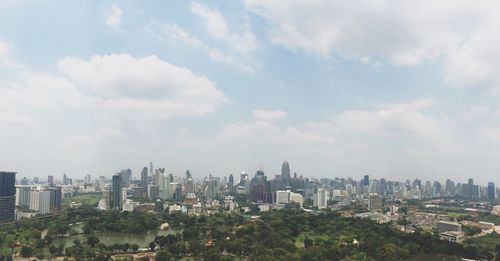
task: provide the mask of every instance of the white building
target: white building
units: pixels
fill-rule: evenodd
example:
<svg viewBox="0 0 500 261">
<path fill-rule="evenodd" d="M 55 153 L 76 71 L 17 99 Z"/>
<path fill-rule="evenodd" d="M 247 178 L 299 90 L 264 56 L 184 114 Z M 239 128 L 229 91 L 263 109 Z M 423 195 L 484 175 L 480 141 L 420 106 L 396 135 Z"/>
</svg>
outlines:
<svg viewBox="0 0 500 261">
<path fill-rule="evenodd" d="M 30 198 L 29 209 L 31 210 L 40 212 L 40 214 L 46 214 L 50 212 L 50 191 L 37 190 L 33 190 L 31 191 L 30 192 Z"/>
<path fill-rule="evenodd" d="M 303 196 L 301 194 L 295 193 L 290 193 L 290 202 L 299 204 L 299 205 L 302 209 L 303 205 Z"/>
<path fill-rule="evenodd" d="M 327 199 L 328 201 L 327 191 L 323 188 L 319 188 L 317 194 L 315 195 L 314 206 L 318 208 L 319 209 L 323 209 L 327 207 Z"/>
<path fill-rule="evenodd" d="M 495 215 L 500 216 L 500 205 L 495 205 L 497 206 L 494 206 L 491 212 L 491 214 Z"/>
<path fill-rule="evenodd" d="M 122 211 L 127 211 L 132 212 L 134 209 L 134 204 L 133 200 L 129 199 L 125 199 L 123 202 L 122 207 Z"/>
<path fill-rule="evenodd" d="M 289 191 L 278 190 L 277 192 L 276 190 L 276 204 L 286 204 L 290 202 L 290 196 L 291 192 Z"/>
</svg>

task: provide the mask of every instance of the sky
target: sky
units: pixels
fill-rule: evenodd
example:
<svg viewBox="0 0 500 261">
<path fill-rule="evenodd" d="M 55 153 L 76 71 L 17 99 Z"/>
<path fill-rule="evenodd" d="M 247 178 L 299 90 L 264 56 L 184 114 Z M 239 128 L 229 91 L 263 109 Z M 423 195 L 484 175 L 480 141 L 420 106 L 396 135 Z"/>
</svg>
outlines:
<svg viewBox="0 0 500 261">
<path fill-rule="evenodd" d="M 189 169 L 196 177 L 237 175 L 243 171 L 252 174 L 260 168 L 270 177 L 279 174 L 282 162 L 287 158 L 293 172 L 310 177 L 351 177 L 358 179 L 367 174 L 374 178 L 397 180 L 415 179 L 464 182 L 470 177 L 483 186 L 490 180 L 500 184 L 500 50 L 500 1 L 395 1 L 252 0 L 230 1 L 102 1 L 1 0 L 0 8 L 0 169 L 18 171 L 18 177 L 68 176 L 78 178 L 88 174 L 110 176 L 122 169 L 131 168 L 135 177 L 150 162 L 180 176 Z"/>
</svg>

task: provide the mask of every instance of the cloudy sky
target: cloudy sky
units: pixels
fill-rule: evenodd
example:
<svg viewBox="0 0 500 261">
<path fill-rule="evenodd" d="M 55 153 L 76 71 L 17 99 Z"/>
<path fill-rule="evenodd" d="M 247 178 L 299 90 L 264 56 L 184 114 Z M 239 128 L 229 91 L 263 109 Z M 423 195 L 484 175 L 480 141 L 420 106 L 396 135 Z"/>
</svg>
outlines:
<svg viewBox="0 0 500 261">
<path fill-rule="evenodd" d="M 418 178 L 444 181 L 447 177 L 462 182 L 471 177 L 484 186 L 488 180 L 500 183 L 500 23 L 499 1 L 383 1 L 255 0 L 210 2 L 184 1 L 87 1 L 1 0 L 0 6 L 0 169 L 19 171 L 19 176 L 44 178 L 48 175 L 82 177 L 86 174 L 109 176 L 124 168 L 131 168 L 135 175 L 151 161 L 180 176 L 188 168 L 196 176 L 252 173 L 261 168 L 270 176 L 277 174 L 285 157 L 289 161 L 293 172 L 312 177 L 360 177 L 365 174 L 399 180 Z"/>
</svg>

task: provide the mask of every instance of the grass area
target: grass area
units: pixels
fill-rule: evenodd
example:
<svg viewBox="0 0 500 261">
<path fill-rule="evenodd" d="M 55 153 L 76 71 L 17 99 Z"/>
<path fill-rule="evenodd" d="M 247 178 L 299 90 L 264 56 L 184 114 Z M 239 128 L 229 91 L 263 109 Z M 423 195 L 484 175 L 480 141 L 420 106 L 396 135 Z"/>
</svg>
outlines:
<svg viewBox="0 0 500 261">
<path fill-rule="evenodd" d="M 478 217 L 478 221 L 490 222 L 495 224 L 496 225 L 500 225 L 500 216 L 490 215 L 492 214 L 488 214 L 486 215 L 479 215 Z"/>
<path fill-rule="evenodd" d="M 476 237 L 467 241 L 466 243 L 470 245 L 483 246 L 487 248 L 491 251 L 494 251 L 497 245 L 500 245 L 500 234 L 492 233 L 485 236 L 480 237 Z"/>
<path fill-rule="evenodd" d="M 303 233 L 302 233 L 298 236 L 295 239 L 295 244 L 297 248 L 304 248 L 304 239 L 308 238 L 314 241 L 318 239 L 324 240 L 325 241 L 329 239 L 328 235 L 314 234 L 310 232 L 305 232 Z"/>
<path fill-rule="evenodd" d="M 96 206 L 97 206 L 98 203 L 102 196 L 101 194 L 81 194 L 83 195 L 79 195 L 67 198 L 64 199 L 62 204 L 64 205 L 62 206 L 69 206 L 72 202 L 81 203 L 85 205 Z"/>
</svg>

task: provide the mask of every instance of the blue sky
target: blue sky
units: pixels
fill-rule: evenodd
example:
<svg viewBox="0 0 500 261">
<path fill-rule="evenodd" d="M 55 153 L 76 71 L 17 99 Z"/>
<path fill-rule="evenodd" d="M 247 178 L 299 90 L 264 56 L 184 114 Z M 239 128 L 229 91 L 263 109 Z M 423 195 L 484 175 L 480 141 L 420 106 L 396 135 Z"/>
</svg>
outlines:
<svg viewBox="0 0 500 261">
<path fill-rule="evenodd" d="M 495 1 L 486 1 L 481 7 L 471 1 L 428 1 L 406 4 L 395 1 L 351 1 L 274 1 L 254 0 L 217 2 L 185 1 L 32 1 L 8 0 L 0 4 L 0 143 L 0 164 L 3 168 L 18 171 L 20 176 L 57 176 L 110 175 L 124 168 L 131 168 L 136 173 L 151 161 L 178 175 L 189 169 L 196 176 L 237 174 L 243 171 L 253 173 L 261 167 L 270 176 L 277 174 L 284 159 L 290 161 L 292 170 L 307 176 L 322 177 L 360 177 L 365 174 L 402 180 L 415 178 L 464 181 L 470 176 L 482 183 L 492 180 L 499 183 L 500 129 L 498 99 L 500 52 L 496 46 L 500 45 L 500 21 L 493 10 L 499 6 Z"/>
</svg>

